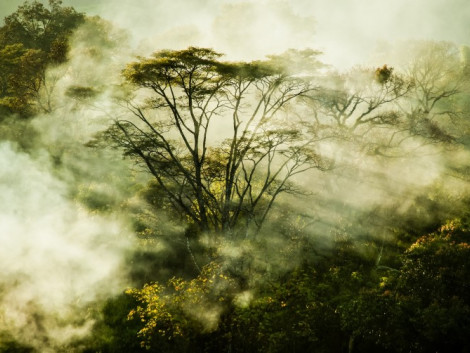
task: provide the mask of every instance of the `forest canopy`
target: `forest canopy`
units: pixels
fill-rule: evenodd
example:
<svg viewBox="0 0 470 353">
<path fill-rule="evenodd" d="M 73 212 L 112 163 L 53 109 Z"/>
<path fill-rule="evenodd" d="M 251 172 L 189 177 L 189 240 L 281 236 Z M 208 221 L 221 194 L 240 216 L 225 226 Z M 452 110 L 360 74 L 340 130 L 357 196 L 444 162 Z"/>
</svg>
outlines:
<svg viewBox="0 0 470 353">
<path fill-rule="evenodd" d="M 81 13 L 57 0 L 26 2 L 5 18 L 0 30 L 0 205 L 0 239 L 5 246 L 0 252 L 0 264 L 5 270 L 0 279 L 0 352 L 391 352 L 469 352 L 470 316 L 469 284 L 470 48 L 455 43 L 439 41 L 406 41 L 391 49 L 379 63 L 340 70 L 322 62 L 322 53 L 314 49 L 293 49 L 254 60 L 232 60 L 215 48 L 191 46 L 183 49 L 154 49 L 152 53 L 136 55 L 125 32 L 105 19 Z"/>
</svg>

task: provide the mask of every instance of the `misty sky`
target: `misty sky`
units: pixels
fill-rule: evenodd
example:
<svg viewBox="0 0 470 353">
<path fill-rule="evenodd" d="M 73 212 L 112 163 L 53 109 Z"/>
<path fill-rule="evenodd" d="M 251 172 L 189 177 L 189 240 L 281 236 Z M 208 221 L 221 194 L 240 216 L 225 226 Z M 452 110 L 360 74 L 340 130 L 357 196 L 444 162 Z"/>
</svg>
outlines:
<svg viewBox="0 0 470 353">
<path fill-rule="evenodd" d="M 325 51 L 324 61 L 339 66 L 347 66 L 367 61 L 370 55 L 381 42 L 406 39 L 450 40 L 460 44 L 470 44 L 470 3 L 466 0 L 386 0 L 293 0 L 287 1 L 267 0 L 249 1 L 227 0 L 114 0 L 64 0 L 64 5 L 70 5 L 88 14 L 97 14 L 131 31 L 135 43 L 144 43 L 143 47 L 153 50 L 163 48 L 178 48 L 190 45 L 210 46 L 234 59 L 250 59 L 282 51 L 290 47 L 310 47 Z M 0 13 L 2 17 L 13 11 L 23 0 L 0 0 Z"/>
</svg>

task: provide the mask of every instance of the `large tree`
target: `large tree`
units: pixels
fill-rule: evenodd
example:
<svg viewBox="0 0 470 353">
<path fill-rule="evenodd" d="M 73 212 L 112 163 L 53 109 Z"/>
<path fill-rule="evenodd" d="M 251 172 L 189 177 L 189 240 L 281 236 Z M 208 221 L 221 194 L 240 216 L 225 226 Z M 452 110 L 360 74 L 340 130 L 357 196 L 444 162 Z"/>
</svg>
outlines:
<svg viewBox="0 0 470 353">
<path fill-rule="evenodd" d="M 63 63 L 67 60 L 68 40 L 73 31 L 85 21 L 85 16 L 70 7 L 61 7 L 61 0 L 49 0 L 49 7 L 37 1 L 23 3 L 14 13 L 4 18 L 4 24 L 0 29 L 0 67 L 2 74 L 0 81 L 0 108 L 10 113 L 17 113 L 23 116 L 27 116 L 38 111 L 47 112 L 52 111 L 51 96 L 53 88 L 53 82 L 48 82 L 46 72 L 49 67 Z"/>
<path fill-rule="evenodd" d="M 118 118 L 105 135 L 125 150 L 126 154 L 133 157 L 150 172 L 172 209 L 183 215 L 200 231 L 217 231 L 233 234 L 241 230 L 244 235 L 251 227 L 260 228 L 280 193 L 296 191 L 289 179 L 310 168 L 324 168 L 324 163 L 314 149 L 312 141 L 302 137 L 302 130 L 289 111 L 301 96 L 314 89 L 308 72 L 319 66 L 315 50 L 291 51 L 264 61 L 232 63 L 219 61 L 221 54 L 209 49 L 191 47 L 180 51 L 159 51 L 149 58 L 142 58 L 128 65 L 123 74 L 135 89 L 133 97 L 126 100 L 125 104 L 131 114 L 124 118 Z M 294 66 L 299 68 L 297 76 L 290 70 Z"/>
</svg>

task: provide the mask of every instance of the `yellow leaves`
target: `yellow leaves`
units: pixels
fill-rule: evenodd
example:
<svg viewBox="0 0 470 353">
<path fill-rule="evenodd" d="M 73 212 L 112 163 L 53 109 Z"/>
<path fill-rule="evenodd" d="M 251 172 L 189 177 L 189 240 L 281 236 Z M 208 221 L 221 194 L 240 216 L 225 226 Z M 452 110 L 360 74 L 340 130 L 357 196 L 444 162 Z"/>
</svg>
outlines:
<svg viewBox="0 0 470 353">
<path fill-rule="evenodd" d="M 134 319 L 136 314 L 137 314 L 137 311 L 134 309 L 133 309 L 128 313 L 127 318 L 127 320 L 132 320 Z"/>
<path fill-rule="evenodd" d="M 390 281 L 389 277 L 381 277 L 381 282 L 379 283 L 379 287 L 381 288 L 385 288 L 390 282 Z"/>
<path fill-rule="evenodd" d="M 357 280 L 361 279 L 361 276 L 359 272 L 355 271 L 351 273 L 351 278 L 355 280 Z"/>
<path fill-rule="evenodd" d="M 470 230 L 465 226 L 460 219 L 452 219 L 439 228 L 438 232 L 432 233 L 421 237 L 406 250 L 406 254 L 417 253 L 427 250 L 426 249 L 435 248 L 437 252 L 443 251 L 443 244 L 450 246 L 456 246 L 460 249 L 465 249 L 469 245 L 459 239 L 459 234 L 466 233 Z"/>
<path fill-rule="evenodd" d="M 406 252 L 412 252 L 412 251 L 417 249 L 422 246 L 422 243 L 424 243 L 426 238 L 425 237 L 421 237 L 407 249 Z"/>
<path fill-rule="evenodd" d="M 463 243 L 459 243 L 457 246 L 462 249 L 470 250 L 470 244 L 469 244 L 465 242 L 461 242 Z"/>
<path fill-rule="evenodd" d="M 458 230 L 465 231 L 469 230 L 464 226 L 464 225 L 460 219 L 454 219 L 449 221 L 438 230 L 442 233 L 452 233 Z"/>
<path fill-rule="evenodd" d="M 451 232 L 453 231 L 460 226 L 460 222 L 455 220 L 448 222 L 439 229 L 441 233 L 442 232 Z"/>
<path fill-rule="evenodd" d="M 155 334 L 171 338 L 184 335 L 187 331 L 197 327 L 201 330 L 209 332 L 217 327 L 218 316 L 222 310 L 221 304 L 230 301 L 230 293 L 234 288 L 234 281 L 228 276 L 224 274 L 218 264 L 212 263 L 203 268 L 202 273 L 196 278 L 189 280 L 174 277 L 169 280 L 165 286 L 158 283 L 145 284 L 142 289 L 130 288 L 125 293 L 132 296 L 141 304 L 129 312 L 128 319 L 138 318 L 145 326 L 138 333 L 146 345 Z"/>
</svg>

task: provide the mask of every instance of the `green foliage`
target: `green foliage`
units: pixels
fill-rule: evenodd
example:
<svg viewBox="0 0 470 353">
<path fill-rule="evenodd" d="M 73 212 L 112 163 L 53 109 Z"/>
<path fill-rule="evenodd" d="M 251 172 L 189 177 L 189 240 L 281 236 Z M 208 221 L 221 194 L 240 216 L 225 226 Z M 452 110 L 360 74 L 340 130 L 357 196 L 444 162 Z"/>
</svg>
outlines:
<svg viewBox="0 0 470 353">
<path fill-rule="evenodd" d="M 142 289 L 130 289 L 126 293 L 132 296 L 139 302 L 138 306 L 129 313 L 130 320 L 137 317 L 144 323 L 144 327 L 139 331 L 139 335 L 142 339 L 142 345 L 150 348 L 153 344 L 152 339 L 159 336 L 171 340 L 180 337 L 188 338 L 200 333 L 206 333 L 216 331 L 218 324 L 218 317 L 226 304 L 230 302 L 234 285 L 233 280 L 226 276 L 217 264 L 213 263 L 204 267 L 200 275 L 195 279 L 188 281 L 178 278 L 171 278 L 165 286 L 155 283 L 145 285 Z"/>
<path fill-rule="evenodd" d="M 131 311 L 130 318 L 142 318 L 144 325 L 139 334 L 151 351 L 163 346 L 162 351 L 186 351 L 216 352 L 222 350 L 237 352 L 343 352 L 348 349 L 363 352 L 427 352 L 431 350 L 444 353 L 450 346 L 454 352 L 468 352 L 467 336 L 470 329 L 468 287 L 470 272 L 468 266 L 468 229 L 458 221 L 452 221 L 438 231 L 418 239 L 403 255 L 403 262 L 399 269 L 388 268 L 386 263 L 376 267 L 376 257 L 364 254 L 366 243 L 346 238 L 338 238 L 333 249 L 313 264 L 298 266 L 280 277 L 267 277 L 254 289 L 243 289 L 228 277 L 222 278 L 223 286 L 217 276 L 219 266 L 206 268 L 201 275 L 192 280 L 171 279 L 166 286 L 156 283 L 129 291 L 140 303 Z M 196 308 L 203 308 L 208 314 L 214 309 L 207 307 L 207 303 L 220 304 L 216 324 L 207 326 L 207 317 L 194 315 Z"/>
<path fill-rule="evenodd" d="M 296 76 L 287 69 L 289 63 L 298 60 L 318 68 L 319 64 L 314 58 L 318 53 L 313 51 L 290 51 L 280 56 L 271 56 L 269 60 L 237 63 L 219 61 L 220 54 L 211 49 L 190 47 L 179 51 L 159 51 L 149 58 L 142 58 L 128 65 L 122 75 L 135 86 L 135 99 L 125 100 L 131 117 L 119 119 L 98 138 L 110 142 L 147 169 L 174 210 L 201 231 L 221 232 L 233 235 L 247 234 L 251 229 L 260 229 L 280 193 L 298 191 L 289 180 L 296 175 L 313 168 L 324 169 L 328 164 L 302 134 L 302 127 L 298 120 L 291 120 L 287 129 L 284 118 L 290 106 L 313 88 L 311 82 L 304 77 Z M 222 121 L 230 121 L 225 140 L 214 135 L 215 126 Z"/>
<path fill-rule="evenodd" d="M 140 346 L 136 336 L 140 326 L 138 321 L 127 320 L 127 313 L 136 303 L 131 297 L 123 293 L 107 300 L 103 303 L 96 305 L 88 310 L 93 313 L 95 321 L 91 333 L 86 337 L 75 341 L 69 348 L 71 351 L 83 353 L 94 353 L 98 352 L 105 353 L 142 353 L 147 351 Z"/>
<path fill-rule="evenodd" d="M 454 351 L 468 351 L 470 347 L 467 337 L 470 330 L 470 299 L 469 294 L 470 269 L 468 260 L 470 255 L 470 233 L 467 225 L 457 220 L 448 223 L 437 232 L 421 238 L 410 247 L 405 254 L 402 272 L 397 290 L 404 302 L 411 302 L 414 314 L 411 318 L 411 324 L 418 333 L 419 340 L 414 340 L 423 352 L 433 349 L 437 351 L 445 351 L 450 348 Z"/>
<path fill-rule="evenodd" d="M 37 1 L 27 2 L 20 6 L 17 11 L 5 18 L 4 24 L 0 29 L 0 69 L 2 73 L 0 80 L 0 108 L 9 113 L 16 113 L 22 116 L 29 116 L 39 111 L 50 112 L 51 106 L 41 103 L 41 90 L 46 84 L 46 71 L 49 66 L 63 63 L 67 60 L 68 46 L 68 39 L 74 29 L 84 22 L 84 15 L 76 12 L 73 8 L 61 6 L 61 0 L 49 0 L 49 8 Z"/>
<path fill-rule="evenodd" d="M 37 1 L 30 2 L 26 2 L 18 8 L 18 10 L 4 19 L 5 24 L 0 30 L 0 42 L 2 46 L 19 43 L 23 44 L 26 48 L 37 49 L 49 54 L 52 61 L 61 62 L 65 60 L 64 51 L 59 48 L 64 46 L 67 38 L 72 32 L 76 28 L 84 21 L 84 15 L 76 12 L 72 7 L 61 7 L 62 0 L 49 0 L 49 8 Z"/>
<path fill-rule="evenodd" d="M 34 353 L 36 352 L 34 348 L 26 344 L 21 343 L 19 342 L 9 335 L 2 332 L 0 332 L 0 353 Z"/>
<path fill-rule="evenodd" d="M 403 265 L 399 271 L 388 272 L 380 281 L 379 285 L 358 293 L 353 299 L 342 305 L 343 313 L 344 327 L 351 331 L 356 338 L 356 344 L 360 351 L 378 346 L 382 350 L 393 352 L 427 352 L 431 350 L 438 352 L 452 351 L 465 353 L 469 348 L 466 337 L 470 331 L 468 285 L 470 270 L 468 266 L 469 247 L 467 242 L 470 238 L 467 228 L 455 220 L 442 227 L 440 231 L 420 238 L 404 253 Z"/>
<path fill-rule="evenodd" d="M 281 279 L 264 287 L 263 292 L 254 295 L 258 296 L 247 305 L 241 305 L 235 302 L 231 332 L 233 333 L 234 351 L 239 352 L 297 352 L 308 351 L 327 352 L 340 351 L 343 343 L 339 337 L 334 338 L 331 333 L 343 335 L 340 331 L 338 314 L 325 292 L 328 286 L 322 283 L 321 276 L 317 271 L 307 267 L 293 271 Z"/>
<path fill-rule="evenodd" d="M 95 98 L 99 93 L 97 90 L 92 87 L 75 86 L 71 86 L 69 87 L 68 87 L 65 93 L 67 96 L 80 100 L 85 100 Z"/>
</svg>

